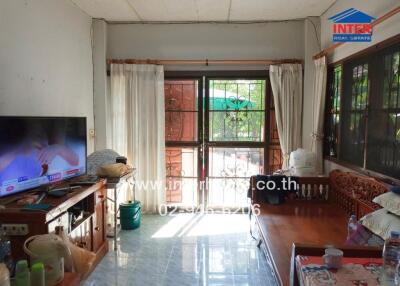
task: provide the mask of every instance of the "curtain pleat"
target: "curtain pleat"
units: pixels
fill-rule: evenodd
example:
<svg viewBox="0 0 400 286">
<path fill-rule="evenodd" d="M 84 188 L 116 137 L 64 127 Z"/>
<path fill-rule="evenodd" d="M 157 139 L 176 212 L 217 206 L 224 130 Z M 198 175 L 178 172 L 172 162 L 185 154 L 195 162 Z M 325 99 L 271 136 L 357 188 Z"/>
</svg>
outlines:
<svg viewBox="0 0 400 286">
<path fill-rule="evenodd" d="M 291 152 L 301 147 L 302 101 L 303 103 L 302 82 L 302 66 L 299 64 L 283 64 L 281 65 L 274 65 L 270 66 L 270 79 L 274 101 L 277 126 L 283 157 L 283 162 L 282 169 L 288 169 L 289 157 Z"/>
<path fill-rule="evenodd" d="M 110 115 L 112 130 L 111 148 L 121 154 L 126 155 L 129 161 L 136 169 L 136 199 L 141 201 L 143 212 L 157 213 L 161 204 L 165 204 L 165 140 L 164 77 L 163 66 L 153 65 L 111 64 L 111 80 Z"/>
<path fill-rule="evenodd" d="M 315 75 L 313 89 L 313 118 L 312 141 L 312 148 L 311 148 L 315 155 L 316 161 L 316 170 L 317 174 L 323 174 L 323 141 L 324 135 L 323 131 L 324 123 L 324 116 L 326 96 L 327 72 L 326 57 L 322 57 L 314 61 L 315 67 Z"/>
</svg>

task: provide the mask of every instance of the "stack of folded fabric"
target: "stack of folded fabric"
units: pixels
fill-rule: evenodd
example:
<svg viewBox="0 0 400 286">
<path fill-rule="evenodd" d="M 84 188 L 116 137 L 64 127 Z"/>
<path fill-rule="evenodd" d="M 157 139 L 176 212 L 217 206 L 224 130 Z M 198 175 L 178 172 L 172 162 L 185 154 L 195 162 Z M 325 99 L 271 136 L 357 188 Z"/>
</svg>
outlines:
<svg viewBox="0 0 400 286">
<path fill-rule="evenodd" d="M 400 231 L 400 186 L 393 186 L 390 191 L 380 195 L 374 198 L 373 202 L 378 204 L 383 208 L 366 215 L 360 219 L 361 224 L 371 232 L 376 235 L 380 237 L 382 241 L 390 237 L 391 231 Z"/>
</svg>

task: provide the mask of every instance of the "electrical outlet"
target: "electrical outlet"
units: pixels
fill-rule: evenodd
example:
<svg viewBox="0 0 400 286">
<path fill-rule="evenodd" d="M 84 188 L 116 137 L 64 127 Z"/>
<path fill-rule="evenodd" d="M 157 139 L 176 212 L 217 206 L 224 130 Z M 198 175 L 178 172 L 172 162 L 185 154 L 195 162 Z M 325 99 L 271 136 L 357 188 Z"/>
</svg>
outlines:
<svg viewBox="0 0 400 286">
<path fill-rule="evenodd" d="M 90 137 L 94 138 L 95 136 L 95 129 L 89 129 L 89 133 Z"/>
<path fill-rule="evenodd" d="M 29 229 L 27 224 L 2 224 L 1 226 L 4 231 L 5 231 L 6 235 L 11 236 L 25 236 L 29 233 Z"/>
</svg>

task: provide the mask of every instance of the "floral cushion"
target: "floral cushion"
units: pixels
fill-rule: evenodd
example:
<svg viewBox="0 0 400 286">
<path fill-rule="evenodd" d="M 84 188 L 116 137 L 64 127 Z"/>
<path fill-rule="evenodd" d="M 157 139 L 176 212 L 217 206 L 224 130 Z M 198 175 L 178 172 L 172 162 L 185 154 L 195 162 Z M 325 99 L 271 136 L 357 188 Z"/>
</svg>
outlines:
<svg viewBox="0 0 400 286">
<path fill-rule="evenodd" d="M 391 231 L 400 231 L 400 217 L 387 211 L 386 209 L 380 209 L 366 215 L 360 219 L 361 224 L 370 230 L 370 231 L 384 239 L 389 238 Z"/>
<path fill-rule="evenodd" d="M 378 196 L 373 199 L 373 202 L 378 204 L 390 212 L 397 215 L 400 215 L 400 195 L 393 192 L 387 192 Z"/>
</svg>

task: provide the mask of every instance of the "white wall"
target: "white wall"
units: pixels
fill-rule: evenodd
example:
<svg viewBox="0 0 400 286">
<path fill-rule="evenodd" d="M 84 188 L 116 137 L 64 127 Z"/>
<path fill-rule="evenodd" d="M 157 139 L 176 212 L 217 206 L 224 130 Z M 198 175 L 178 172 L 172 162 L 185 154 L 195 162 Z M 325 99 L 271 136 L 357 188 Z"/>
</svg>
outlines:
<svg viewBox="0 0 400 286">
<path fill-rule="evenodd" d="M 93 20 L 94 38 L 94 86 L 96 133 L 96 149 L 101 149 L 109 145 L 107 139 L 106 100 L 109 87 L 104 79 L 104 51 L 107 50 L 107 58 L 118 59 L 131 58 L 144 59 L 261 59 L 304 58 L 304 26 L 303 21 L 294 21 L 257 24 L 107 24 L 108 30 L 104 31 L 104 23 L 100 20 Z M 202 70 L 207 69 L 211 70 L 226 69 L 236 70 L 241 69 L 266 69 L 266 66 L 212 66 L 208 67 L 200 66 L 166 66 L 165 70 Z M 103 46 L 105 38 L 107 42 L 107 47 Z"/>
<path fill-rule="evenodd" d="M 276 22 L 257 24 L 112 24 L 108 25 L 108 49 L 107 54 L 108 58 L 168 59 L 267 59 L 297 58 L 304 59 L 304 28 L 303 21 L 288 21 L 286 22 Z M 200 69 L 203 67 L 175 67 L 167 66 L 166 69 Z M 245 67 L 228 67 L 232 69 L 250 69 L 254 67 Z M 208 69 L 217 69 L 222 67 L 213 66 Z M 260 69 L 266 67 L 256 67 Z"/>
<path fill-rule="evenodd" d="M 94 91 L 93 89 L 94 97 L 94 108 L 96 132 L 95 143 L 95 149 L 99 150 L 107 148 L 107 138 L 108 140 L 107 131 L 110 128 L 106 128 L 108 123 L 107 109 L 107 95 L 108 87 L 107 89 L 106 58 L 107 34 L 107 23 L 103 20 L 97 19 L 93 19 L 93 65 Z"/>
<path fill-rule="evenodd" d="M 103 38 L 107 38 L 107 58 L 118 59 L 131 58 L 144 59 L 263 59 L 304 58 L 304 21 L 288 21 L 258 24 L 109 24 L 106 32 L 99 23 L 94 25 L 95 44 L 94 49 L 95 61 L 96 148 L 107 142 L 106 133 L 106 126 L 96 122 L 104 122 L 106 112 L 103 98 L 107 93 L 107 84 L 102 80 L 96 81 L 96 74 L 97 54 L 102 54 L 104 49 L 101 45 Z M 266 66 L 211 66 L 207 67 L 201 66 L 166 66 L 165 70 L 209 70 L 228 69 L 233 70 L 266 69 Z M 96 102 L 100 102 L 99 106 Z"/>
<path fill-rule="evenodd" d="M 320 21 L 319 17 L 309 17 L 304 20 L 304 81 L 303 109 L 307 112 L 303 112 L 302 125 L 302 147 L 311 151 L 312 136 L 311 138 L 313 123 L 313 114 L 312 110 L 313 102 L 313 85 L 315 73 L 315 69 L 314 62 L 312 56 L 316 53 L 320 51 Z"/>
<path fill-rule="evenodd" d="M 67 0 L 1 0 L 0 5 L 0 115 L 59 116 L 86 116 L 89 130 L 94 128 L 93 109 L 93 77 L 91 39 L 91 18 Z M 92 151 L 94 147 L 93 139 L 88 139 L 88 150 Z"/>
<path fill-rule="evenodd" d="M 339 0 L 321 16 L 321 39 L 322 49 L 332 45 L 332 22 L 328 18 L 346 9 L 353 8 L 360 10 L 376 18 L 377 18 L 388 12 L 396 7 L 400 4 L 400 0 Z M 335 50 L 335 52 L 330 57 L 330 62 L 334 62 L 357 52 L 397 34 L 400 32 L 400 14 L 397 15 L 377 26 L 373 30 L 372 43 L 347 43 Z"/>
</svg>

